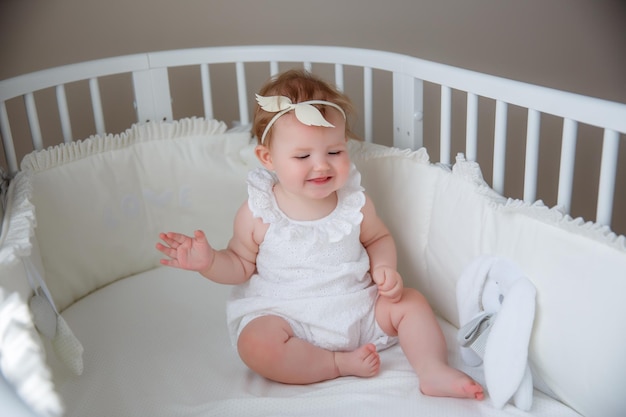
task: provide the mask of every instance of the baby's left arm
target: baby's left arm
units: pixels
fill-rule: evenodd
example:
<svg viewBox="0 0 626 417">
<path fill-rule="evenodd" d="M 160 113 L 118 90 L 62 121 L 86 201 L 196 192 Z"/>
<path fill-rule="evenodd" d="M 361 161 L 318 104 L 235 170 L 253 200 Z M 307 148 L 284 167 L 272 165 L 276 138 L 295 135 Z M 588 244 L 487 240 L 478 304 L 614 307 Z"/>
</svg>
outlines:
<svg viewBox="0 0 626 417">
<path fill-rule="evenodd" d="M 361 226 L 361 241 L 368 253 L 370 260 L 370 272 L 374 281 L 377 285 L 381 296 L 388 297 L 393 301 L 397 301 L 401 298 L 403 290 L 403 282 L 401 277 L 397 270 L 397 254 L 394 240 L 385 224 L 378 216 L 373 203 L 370 198 L 366 195 L 366 203 L 362 209 L 363 219 Z"/>
</svg>

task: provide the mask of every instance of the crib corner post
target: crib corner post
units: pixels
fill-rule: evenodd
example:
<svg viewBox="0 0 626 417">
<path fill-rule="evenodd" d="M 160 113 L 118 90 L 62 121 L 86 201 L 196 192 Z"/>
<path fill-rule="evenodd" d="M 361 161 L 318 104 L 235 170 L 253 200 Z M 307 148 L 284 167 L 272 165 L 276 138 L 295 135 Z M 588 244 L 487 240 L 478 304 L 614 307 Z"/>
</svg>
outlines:
<svg viewBox="0 0 626 417">
<path fill-rule="evenodd" d="M 172 120 L 173 116 L 169 82 L 167 68 L 154 68 L 152 69 L 137 71 L 133 72 L 133 85 L 135 97 L 135 104 L 138 122 Z"/>
<path fill-rule="evenodd" d="M 406 74 L 393 73 L 393 123 L 394 129 L 393 146 L 400 148 L 420 149 L 423 145 L 423 81 Z"/>
</svg>

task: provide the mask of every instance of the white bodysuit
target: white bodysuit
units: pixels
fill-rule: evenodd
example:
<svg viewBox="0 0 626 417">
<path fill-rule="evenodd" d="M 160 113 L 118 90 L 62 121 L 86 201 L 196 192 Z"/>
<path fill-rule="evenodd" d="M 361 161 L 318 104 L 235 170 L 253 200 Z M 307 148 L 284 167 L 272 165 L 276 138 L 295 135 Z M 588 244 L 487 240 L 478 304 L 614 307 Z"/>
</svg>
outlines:
<svg viewBox="0 0 626 417">
<path fill-rule="evenodd" d="M 360 241 L 361 210 L 366 202 L 358 170 L 352 165 L 349 178 L 345 186 L 338 191 L 338 203 L 334 211 L 322 219 L 310 221 L 298 221 L 290 219 L 279 209 L 272 190 L 277 180 L 273 173 L 261 168 L 251 171 L 248 177 L 249 206 L 254 216 L 262 219 L 269 227 L 259 249 L 256 261 L 257 270 L 250 280 L 234 288 L 227 307 L 227 319 L 231 340 L 235 345 L 241 331 L 250 321 L 261 316 L 272 315 L 284 318 L 291 326 L 296 336 L 325 349 L 336 351 L 350 351 L 366 343 L 375 343 L 380 350 L 396 342 L 393 338 L 387 337 L 377 324 L 374 315 L 374 307 L 377 297 L 377 287 L 373 284 L 369 271 L 369 256 Z"/>
</svg>

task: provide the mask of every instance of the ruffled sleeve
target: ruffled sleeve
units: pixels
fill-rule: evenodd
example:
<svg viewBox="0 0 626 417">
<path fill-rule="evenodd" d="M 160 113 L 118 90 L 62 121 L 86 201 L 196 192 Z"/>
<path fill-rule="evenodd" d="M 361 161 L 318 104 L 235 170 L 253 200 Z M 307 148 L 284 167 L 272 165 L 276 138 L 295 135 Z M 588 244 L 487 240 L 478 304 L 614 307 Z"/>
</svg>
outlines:
<svg viewBox="0 0 626 417">
<path fill-rule="evenodd" d="M 277 179 L 274 174 L 263 168 L 257 168 L 249 172 L 247 181 L 248 187 L 248 193 L 249 197 L 248 202 L 249 207 L 254 217 L 262 219 L 266 223 L 275 223 L 284 217 L 276 205 L 273 193 L 273 186 L 277 183 Z"/>
</svg>

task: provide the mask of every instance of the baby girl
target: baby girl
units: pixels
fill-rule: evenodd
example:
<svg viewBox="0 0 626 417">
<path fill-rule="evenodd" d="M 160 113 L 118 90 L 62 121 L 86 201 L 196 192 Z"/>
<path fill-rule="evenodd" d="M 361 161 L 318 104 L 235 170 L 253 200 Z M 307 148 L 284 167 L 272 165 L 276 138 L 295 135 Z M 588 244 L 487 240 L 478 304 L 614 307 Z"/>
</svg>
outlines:
<svg viewBox="0 0 626 417">
<path fill-rule="evenodd" d="M 484 399 L 483 388 L 466 374 L 448 365 L 446 343 L 434 314 L 424 296 L 415 289 L 405 288 L 396 267 L 396 248 L 390 232 L 377 214 L 373 203 L 360 185 L 360 174 L 350 160 L 347 150 L 347 139 L 352 136 L 348 122 L 352 107 L 349 99 L 335 88 L 307 72 L 291 70 L 265 84 L 258 95 L 253 130 L 258 139 L 255 154 L 263 167 L 250 172 L 248 178 L 248 199 L 237 212 L 232 237 L 225 250 L 211 248 L 202 230 L 188 236 L 178 233 L 161 233 L 157 249 L 165 255 L 162 264 L 198 272 L 213 282 L 235 285 L 227 307 L 228 328 L 241 358 L 250 369 L 271 380 L 292 384 L 309 384 L 348 375 L 371 378 L 380 371 L 379 351 L 398 342 L 419 379 L 421 391 L 427 395 Z"/>
</svg>

